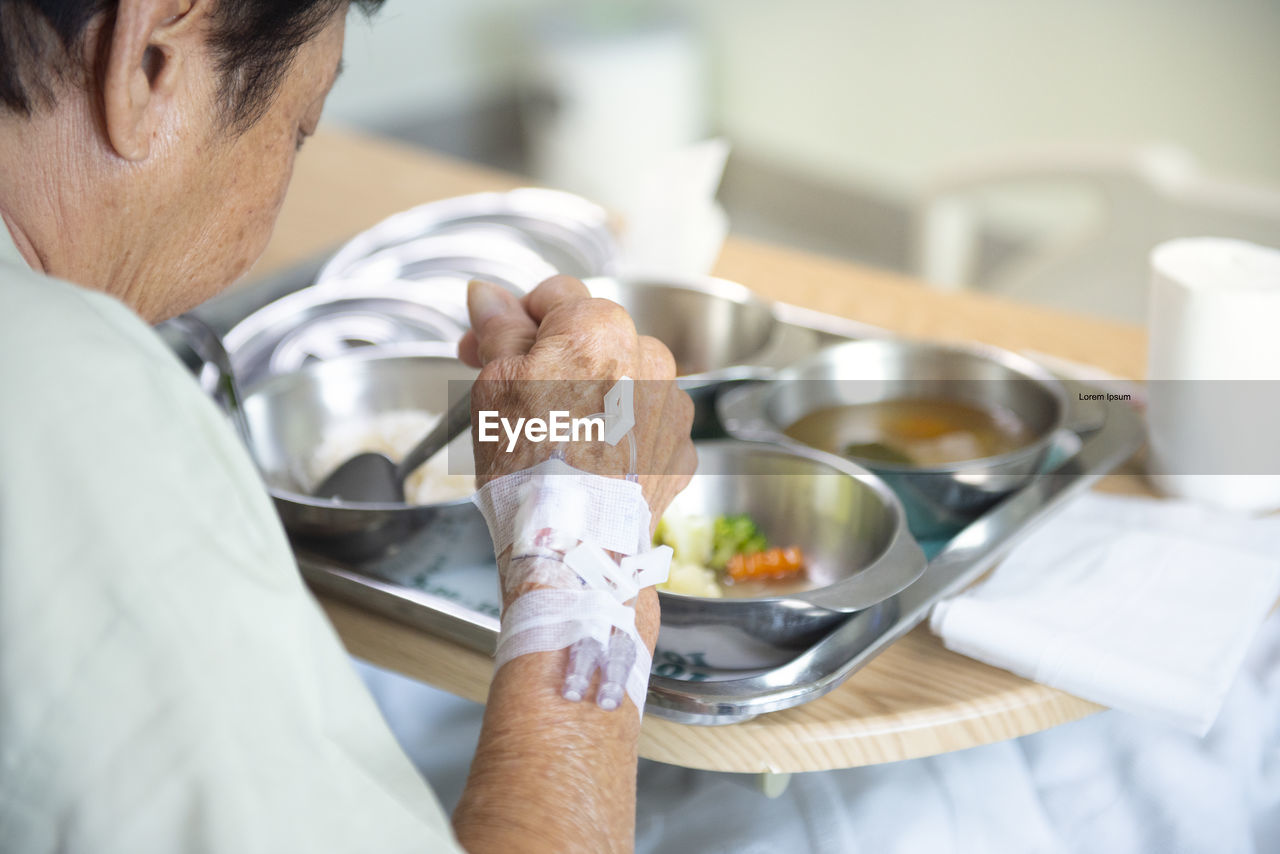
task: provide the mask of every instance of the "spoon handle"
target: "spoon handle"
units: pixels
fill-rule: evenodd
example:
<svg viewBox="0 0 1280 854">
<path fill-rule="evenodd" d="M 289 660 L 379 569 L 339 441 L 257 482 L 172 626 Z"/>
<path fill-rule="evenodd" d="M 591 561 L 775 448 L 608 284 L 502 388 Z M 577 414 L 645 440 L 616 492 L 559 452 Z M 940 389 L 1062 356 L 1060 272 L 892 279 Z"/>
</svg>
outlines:
<svg viewBox="0 0 1280 854">
<path fill-rule="evenodd" d="M 471 392 L 468 388 L 461 397 L 452 405 L 431 431 L 412 449 L 408 452 L 396 467 L 395 474 L 400 484 L 421 465 L 469 427 L 471 423 Z"/>
<path fill-rule="evenodd" d="M 215 386 L 211 393 L 213 398 L 229 415 L 234 426 L 251 455 L 255 452 L 246 416 L 243 409 L 243 398 L 234 374 L 230 358 L 220 337 L 208 324 L 195 315 L 188 313 L 168 319 L 164 325 L 176 330 L 206 368 L 212 369 L 216 373 Z"/>
</svg>

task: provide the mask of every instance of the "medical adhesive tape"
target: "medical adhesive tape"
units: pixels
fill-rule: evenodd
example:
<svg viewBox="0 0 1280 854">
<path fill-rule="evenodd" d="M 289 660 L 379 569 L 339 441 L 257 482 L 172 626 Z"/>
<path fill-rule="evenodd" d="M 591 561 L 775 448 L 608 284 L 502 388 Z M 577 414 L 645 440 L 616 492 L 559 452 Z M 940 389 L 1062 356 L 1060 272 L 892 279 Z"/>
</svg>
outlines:
<svg viewBox="0 0 1280 854">
<path fill-rule="evenodd" d="M 503 579 L 506 594 L 535 584 L 504 608 L 494 668 L 523 655 L 569 648 L 563 696 L 574 701 L 584 698 L 598 670 L 597 702 L 604 709 L 616 708 L 624 692 L 642 715 L 652 659 L 637 630 L 634 610 L 630 605 L 641 588 L 666 580 L 673 551 L 666 546 L 652 548 L 649 534 L 651 515 L 641 487 L 634 475 L 618 480 L 572 468 L 559 453 L 534 467 L 496 479 L 477 492 L 473 500 L 485 518 L 498 556 L 512 548 L 511 563 Z"/>
<path fill-rule="evenodd" d="M 625 691 L 639 711 L 643 710 L 652 661 L 636 630 L 634 610 L 620 603 L 609 591 L 541 589 L 523 594 L 504 611 L 502 628 L 495 656 L 495 670 L 511 660 L 527 654 L 563 649 L 589 637 L 604 646 L 615 628 L 633 640 L 636 657 L 626 676 Z"/>
<path fill-rule="evenodd" d="M 588 589 L 601 590 L 612 592 L 616 600 L 621 603 L 628 602 L 637 595 L 639 588 L 634 571 L 625 571 L 601 549 L 588 543 L 580 543 L 563 556 L 564 563 Z"/>
<path fill-rule="evenodd" d="M 573 467 L 563 460 L 552 458 L 532 467 L 490 481 L 472 497 L 483 515 L 494 543 L 495 554 L 500 555 L 517 539 L 516 523 L 527 495 L 526 485 L 536 477 L 539 482 L 534 511 L 523 514 L 531 530 L 550 528 L 608 551 L 627 556 L 634 555 L 648 545 L 651 515 L 640 484 L 635 481 L 592 474 Z"/>
</svg>

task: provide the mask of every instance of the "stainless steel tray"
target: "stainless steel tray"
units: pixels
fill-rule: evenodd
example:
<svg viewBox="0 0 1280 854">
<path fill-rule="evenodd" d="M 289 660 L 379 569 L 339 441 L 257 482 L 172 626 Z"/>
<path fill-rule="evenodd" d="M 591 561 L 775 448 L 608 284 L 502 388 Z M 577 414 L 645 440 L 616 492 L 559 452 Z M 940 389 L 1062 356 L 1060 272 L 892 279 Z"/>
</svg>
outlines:
<svg viewBox="0 0 1280 854">
<path fill-rule="evenodd" d="M 946 541 L 924 544 L 933 557 L 921 578 L 891 599 L 854 616 L 792 661 L 773 669 L 743 674 L 700 670 L 695 662 L 657 659 L 650 682 L 646 713 L 683 723 L 705 725 L 730 724 L 811 701 L 831 691 L 888 646 L 925 619 L 934 603 L 961 590 L 994 565 L 1018 540 L 1054 514 L 1062 504 L 1132 457 L 1143 444 L 1145 431 L 1141 415 L 1128 405 L 1112 405 L 1077 412 L 1070 433 L 1061 437 L 1057 454 L 1043 475 Z M 497 580 L 494 564 L 463 568 L 450 563 L 447 544 L 439 542 L 414 544 L 376 565 L 351 566 L 300 550 L 296 554 L 302 574 L 313 587 L 486 654 L 493 654 L 498 633 Z M 240 318 L 275 298 L 310 283 L 320 263 L 298 267 L 209 303 L 199 314 L 223 332 Z M 885 330 L 794 306 L 778 305 L 778 315 L 784 324 L 813 333 L 814 347 L 846 340 L 890 335 Z M 1093 387 L 1067 379 L 1072 400 Z"/>
<path fill-rule="evenodd" d="M 768 671 L 727 680 L 686 681 L 656 675 L 651 678 L 647 709 L 658 716 L 685 723 L 713 725 L 737 722 L 814 700 L 835 688 L 901 636 L 926 619 L 933 604 L 962 590 L 994 565 L 1016 542 L 1053 515 L 1069 498 L 1081 492 L 1131 457 L 1143 445 L 1145 432 L 1141 418 L 1131 407 L 1110 406 L 1095 429 L 1081 430 L 1079 447 L 1035 480 L 942 544 L 934 544 L 936 550 L 921 578 L 880 606 L 878 612 L 865 612 L 849 620 L 791 662 Z M 1068 381 L 1073 395 L 1092 387 Z"/>
</svg>

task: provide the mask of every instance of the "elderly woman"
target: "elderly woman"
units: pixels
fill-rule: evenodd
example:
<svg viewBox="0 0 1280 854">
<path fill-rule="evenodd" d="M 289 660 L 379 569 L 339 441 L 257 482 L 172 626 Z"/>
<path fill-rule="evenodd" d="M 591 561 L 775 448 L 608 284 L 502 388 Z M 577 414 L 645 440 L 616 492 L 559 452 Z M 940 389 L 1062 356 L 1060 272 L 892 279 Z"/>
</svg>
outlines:
<svg viewBox="0 0 1280 854">
<path fill-rule="evenodd" d="M 298 149 L 313 131 L 340 65 L 347 0 L 0 0 L 0 215 L 0 392 L 5 404 L 0 436 L 0 851 L 149 851 L 312 852 L 619 850 L 631 847 L 639 715 L 563 700 L 557 692 L 565 651 L 523 654 L 496 671 L 468 787 L 450 827 L 435 799 L 400 752 L 304 585 L 256 472 L 227 425 L 147 325 L 196 306 L 244 273 L 267 242 Z M 516 416 L 578 405 L 527 379 L 671 379 L 671 354 L 636 330 L 618 305 L 588 298 L 580 282 L 557 277 L 518 302 L 499 289 L 472 285 L 472 331 L 462 344 L 462 357 L 483 368 L 475 405 Z M 644 497 L 657 518 L 692 470 L 691 403 L 669 383 L 638 383 L 634 434 L 643 473 Z M 546 454 L 530 446 L 477 458 L 482 481 L 532 466 Z M 635 601 L 637 632 L 651 648 L 657 629 L 657 600 L 649 590 Z M 614 456 L 586 456 L 575 463 L 603 475 L 621 475 Z"/>
</svg>

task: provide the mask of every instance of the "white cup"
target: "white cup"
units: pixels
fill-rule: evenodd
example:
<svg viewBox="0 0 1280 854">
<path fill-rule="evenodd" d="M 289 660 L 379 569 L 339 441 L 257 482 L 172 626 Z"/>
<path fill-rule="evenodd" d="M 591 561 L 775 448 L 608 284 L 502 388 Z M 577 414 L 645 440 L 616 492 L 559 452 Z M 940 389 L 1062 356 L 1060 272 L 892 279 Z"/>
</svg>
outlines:
<svg viewBox="0 0 1280 854">
<path fill-rule="evenodd" d="M 1280 508 L 1280 251 L 1241 241 L 1213 238 L 1187 238 L 1167 242 L 1153 249 L 1148 327 L 1149 335 L 1148 383 L 1149 471 L 1153 484 L 1165 493 L 1236 511 L 1264 512 Z"/>
</svg>

